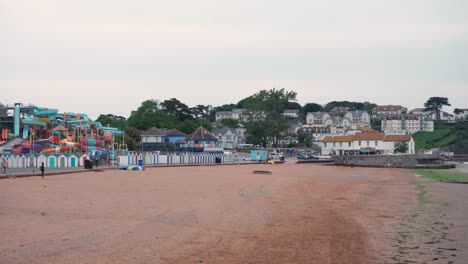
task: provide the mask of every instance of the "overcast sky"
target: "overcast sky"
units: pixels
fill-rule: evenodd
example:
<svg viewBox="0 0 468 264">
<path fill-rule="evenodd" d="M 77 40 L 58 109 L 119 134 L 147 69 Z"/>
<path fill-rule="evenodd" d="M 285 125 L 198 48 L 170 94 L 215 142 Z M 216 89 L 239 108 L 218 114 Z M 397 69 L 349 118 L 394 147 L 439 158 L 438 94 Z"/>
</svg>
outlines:
<svg viewBox="0 0 468 264">
<path fill-rule="evenodd" d="M 379 104 L 400 104 L 409 108 L 421 107 L 430 96 L 448 97 L 452 107 L 446 109 L 452 112 L 455 107 L 468 109 L 468 0 L 329 0 L 325 1 L 305 0 L 280 1 L 242 0 L 233 1 L 205 0 L 192 1 L 44 0 L 0 0 L 0 102 L 10 104 L 15 102 L 30 103 L 69 112 L 87 113 L 94 119 L 100 114 L 112 113 L 126 117 L 146 99 L 164 100 L 174 97 L 191 106 L 199 104 L 219 105 L 236 102 L 263 89 L 284 88 L 298 92 L 298 103 L 313 102 L 323 104 L 332 100 L 370 101 Z"/>
</svg>

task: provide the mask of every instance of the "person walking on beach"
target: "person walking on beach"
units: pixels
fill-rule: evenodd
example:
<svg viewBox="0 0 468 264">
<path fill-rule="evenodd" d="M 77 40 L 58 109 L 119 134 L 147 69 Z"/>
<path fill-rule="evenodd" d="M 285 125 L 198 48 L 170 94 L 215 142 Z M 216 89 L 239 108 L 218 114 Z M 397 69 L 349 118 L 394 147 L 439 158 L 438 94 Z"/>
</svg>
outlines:
<svg viewBox="0 0 468 264">
<path fill-rule="evenodd" d="M 17 178 L 13 175 L 8 175 L 6 170 L 7 168 L 7 163 L 5 158 L 3 156 L 1 160 L 2 174 L 11 178 Z"/>
<path fill-rule="evenodd" d="M 5 175 L 6 175 L 6 161 L 4 157 L 3 156 L 1 160 L 2 174 Z"/>
<path fill-rule="evenodd" d="M 40 167 L 40 168 L 42 179 L 44 179 L 44 172 L 45 170 L 44 163 L 43 161 Z"/>
</svg>

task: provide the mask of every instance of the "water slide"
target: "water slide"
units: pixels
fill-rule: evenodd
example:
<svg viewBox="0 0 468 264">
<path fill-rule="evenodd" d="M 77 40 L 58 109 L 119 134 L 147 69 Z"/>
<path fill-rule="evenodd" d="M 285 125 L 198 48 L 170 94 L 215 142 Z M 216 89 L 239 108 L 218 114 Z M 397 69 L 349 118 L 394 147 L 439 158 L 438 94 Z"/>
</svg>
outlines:
<svg viewBox="0 0 468 264">
<path fill-rule="evenodd" d="M 29 130 L 30 126 L 34 125 L 35 126 L 40 126 L 44 128 L 46 127 L 46 123 L 42 122 L 35 121 L 30 118 L 26 119 L 26 117 L 23 121 L 24 126 L 23 131 L 23 139 L 27 139 L 29 135 Z"/>
<path fill-rule="evenodd" d="M 61 147 L 57 147 L 45 149 L 41 151 L 41 153 L 46 154 L 54 154 L 63 153 L 65 151 L 69 151 L 74 147 L 63 146 Z"/>
<path fill-rule="evenodd" d="M 41 153 L 48 154 L 61 153 L 65 151 L 69 151 L 73 149 L 78 148 L 82 145 L 81 144 L 72 140 L 74 140 L 74 136 L 69 136 L 65 139 L 58 141 L 58 137 L 56 138 L 52 136 L 52 137 L 47 140 L 48 141 L 52 142 L 56 142 L 60 144 L 60 146 L 54 146 L 54 147 L 42 150 Z"/>
<path fill-rule="evenodd" d="M 47 117 L 51 119 L 55 119 L 56 116 L 58 112 L 58 109 L 53 109 L 49 108 L 39 107 L 35 106 L 34 114 L 36 117 L 41 118 Z"/>
<path fill-rule="evenodd" d="M 12 137 L 12 138 L 3 143 L 0 147 L 0 153 L 3 153 L 5 151 L 12 151 L 15 144 L 18 144 L 22 142 L 20 141 L 24 141 L 19 137 Z"/>
<path fill-rule="evenodd" d="M 105 132 L 109 132 L 113 134 L 114 135 L 122 135 L 123 133 L 123 132 L 116 128 L 112 127 L 107 127 L 102 125 L 101 122 L 94 122 L 90 123 L 96 125 L 99 129 Z"/>
</svg>

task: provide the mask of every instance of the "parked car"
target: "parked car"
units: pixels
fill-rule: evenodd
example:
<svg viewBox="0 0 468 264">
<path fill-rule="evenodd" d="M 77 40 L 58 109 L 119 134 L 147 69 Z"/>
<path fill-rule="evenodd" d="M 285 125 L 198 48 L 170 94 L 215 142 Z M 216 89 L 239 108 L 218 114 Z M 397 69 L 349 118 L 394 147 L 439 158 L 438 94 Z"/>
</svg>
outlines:
<svg viewBox="0 0 468 264">
<path fill-rule="evenodd" d="M 242 161 L 251 161 L 251 157 L 249 156 L 244 156 L 243 158 L 242 156 Z"/>
<path fill-rule="evenodd" d="M 320 159 L 318 157 L 313 155 L 309 155 L 309 159 L 316 160 Z"/>
<path fill-rule="evenodd" d="M 284 161 L 284 155 L 279 152 L 272 152 L 269 154 L 269 158 L 270 158 L 275 161 Z"/>
</svg>

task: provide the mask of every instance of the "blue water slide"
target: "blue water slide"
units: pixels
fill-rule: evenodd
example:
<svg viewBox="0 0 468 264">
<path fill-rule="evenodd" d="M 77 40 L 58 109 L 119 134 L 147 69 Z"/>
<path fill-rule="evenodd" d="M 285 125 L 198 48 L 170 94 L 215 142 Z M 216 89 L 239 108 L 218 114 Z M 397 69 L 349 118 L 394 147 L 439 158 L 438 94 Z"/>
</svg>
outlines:
<svg viewBox="0 0 468 264">
<path fill-rule="evenodd" d="M 35 107 L 34 115 L 37 117 L 45 117 L 47 116 L 52 119 L 55 119 L 56 114 L 58 113 L 58 109 L 52 109 L 40 107 Z"/>
<path fill-rule="evenodd" d="M 34 119 L 29 117 L 25 117 L 22 121 L 22 122 L 24 125 L 28 125 L 32 126 L 33 125 L 37 126 L 46 127 L 47 124 L 44 122 L 40 122 L 36 120 L 38 119 Z"/>
<path fill-rule="evenodd" d="M 92 122 L 90 123 L 97 126 L 95 127 L 98 127 L 100 129 L 103 127 L 101 123 L 101 122 L 94 121 L 96 122 Z"/>
<path fill-rule="evenodd" d="M 23 130 L 23 139 L 27 139 L 29 134 L 29 125 L 25 124 Z"/>
</svg>

